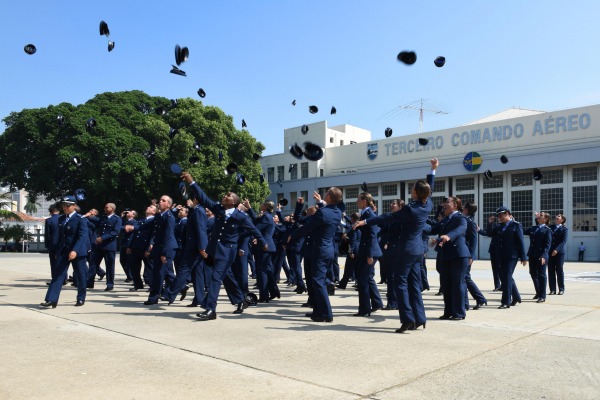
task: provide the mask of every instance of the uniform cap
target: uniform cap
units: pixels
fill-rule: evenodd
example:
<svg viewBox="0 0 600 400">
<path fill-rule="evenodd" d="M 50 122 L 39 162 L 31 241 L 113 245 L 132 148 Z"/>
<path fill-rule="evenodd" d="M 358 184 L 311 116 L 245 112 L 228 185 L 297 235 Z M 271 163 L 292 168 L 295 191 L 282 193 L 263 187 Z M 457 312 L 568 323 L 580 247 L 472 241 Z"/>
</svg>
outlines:
<svg viewBox="0 0 600 400">
<path fill-rule="evenodd" d="M 206 96 L 206 93 L 201 87 L 197 92 L 200 97 L 203 98 Z"/>
<path fill-rule="evenodd" d="M 331 115 L 335 115 L 337 111 L 336 108 L 337 107 L 332 106 L 331 109 L 330 113 Z"/>
<path fill-rule="evenodd" d="M 195 139 L 194 141 L 193 148 L 198 151 L 202 148 L 201 147 L 197 140 Z"/>
<path fill-rule="evenodd" d="M 508 162 L 508 158 L 504 155 L 503 154 L 500 158 L 500 160 L 502 163 L 503 164 L 509 163 Z"/>
<path fill-rule="evenodd" d="M 71 204 L 69 205 L 76 204 L 76 202 L 77 202 L 75 197 L 71 195 L 66 195 L 68 196 L 64 196 L 61 200 L 60 203 L 65 204 Z"/>
<path fill-rule="evenodd" d="M 337 204 L 338 210 L 339 208 L 342 213 L 344 213 L 346 210 L 346 206 L 344 202 L 342 201 L 341 201 Z"/>
<path fill-rule="evenodd" d="M 220 150 L 218 154 L 218 156 L 219 162 L 223 161 L 223 157 L 224 159 L 222 151 Z"/>
<path fill-rule="evenodd" d="M 183 48 L 176 44 L 175 49 L 175 57 L 176 63 L 179 67 L 179 65 L 187 60 L 189 56 L 189 51 L 187 47 L 183 47 Z"/>
<path fill-rule="evenodd" d="M 253 153 L 253 159 L 255 160 L 259 160 L 261 157 L 262 156 L 258 153 Z"/>
<path fill-rule="evenodd" d="M 81 167 L 82 166 L 82 162 L 79 156 L 74 156 L 71 158 L 71 162 L 77 167 Z"/>
<path fill-rule="evenodd" d="M 236 180 L 237 184 L 242 185 L 245 183 L 245 178 L 243 174 L 239 173 L 236 176 Z"/>
<path fill-rule="evenodd" d="M 259 180 L 261 184 L 263 184 L 265 180 L 264 174 L 262 174 L 259 176 Z"/>
<path fill-rule="evenodd" d="M 293 105 L 291 106 L 295 106 L 296 104 L 296 100 L 294 99 L 291 104 Z"/>
<path fill-rule="evenodd" d="M 493 173 L 489 170 L 488 170 L 484 172 L 484 178 L 487 180 L 491 180 L 493 177 Z"/>
<path fill-rule="evenodd" d="M 28 44 L 24 46 L 24 51 L 29 55 L 33 55 L 36 51 L 37 50 L 35 46 L 32 44 Z"/>
<path fill-rule="evenodd" d="M 115 45 L 115 43 L 116 42 L 108 40 L 110 41 L 108 41 L 108 47 L 107 45 L 108 51 L 109 52 L 110 52 L 114 49 Z"/>
<path fill-rule="evenodd" d="M 177 67 L 178 66 L 172 65 L 172 69 L 170 70 L 170 74 L 171 73 L 182 76 L 187 76 L 185 71 L 182 70 Z"/>
<path fill-rule="evenodd" d="M 324 152 L 322 148 L 318 145 L 311 142 L 305 142 L 304 145 L 304 151 L 303 153 L 306 158 L 311 161 L 317 161 L 323 158 Z"/>
<path fill-rule="evenodd" d="M 166 114 L 166 110 L 162 107 L 157 107 L 155 110 L 156 114 L 161 115 L 161 116 Z"/>
<path fill-rule="evenodd" d="M 314 105 L 310 105 L 312 106 L 309 106 L 309 111 L 311 114 L 315 114 L 318 113 L 318 107 Z"/>
<path fill-rule="evenodd" d="M 419 144 L 423 146 L 425 146 L 429 143 L 429 139 L 427 138 L 419 138 L 418 141 Z"/>
<path fill-rule="evenodd" d="M 186 182 L 179 182 L 179 192 L 182 197 L 187 197 L 187 189 L 185 183 Z"/>
<path fill-rule="evenodd" d="M 170 165 L 170 172 L 177 176 L 181 175 L 182 171 L 182 169 L 180 165 L 176 163 L 174 163 Z"/>
<path fill-rule="evenodd" d="M 290 174 L 295 167 L 295 164 L 290 164 L 288 170 L 288 171 Z"/>
<path fill-rule="evenodd" d="M 62 126 L 64 123 L 64 121 L 65 119 L 63 115 L 58 115 L 57 117 L 57 121 L 58 125 Z"/>
<path fill-rule="evenodd" d="M 244 119 L 242 119 L 242 128 L 246 128 L 247 126 L 247 125 Z"/>
<path fill-rule="evenodd" d="M 506 207 L 502 206 L 498 208 L 497 207 L 496 213 L 495 211 L 496 216 L 503 213 L 510 213 L 510 210 Z"/>
<path fill-rule="evenodd" d="M 101 21 L 99 25 L 99 32 L 101 36 L 104 35 L 108 37 L 110 36 L 110 32 L 107 24 L 105 21 Z"/>
<path fill-rule="evenodd" d="M 238 168 L 236 164 L 232 162 L 227 165 L 225 170 L 228 175 L 230 175 L 236 172 L 237 172 Z"/>
<path fill-rule="evenodd" d="M 170 100 L 171 104 L 172 107 L 176 107 L 178 103 L 177 99 L 172 99 Z"/>
<path fill-rule="evenodd" d="M 290 146 L 289 149 L 290 154 L 294 156 L 294 157 L 298 159 L 302 159 L 304 154 L 302 149 L 296 142 L 295 144 Z"/>
<path fill-rule="evenodd" d="M 286 198 L 280 198 L 278 202 L 280 205 L 285 207 L 286 206 L 290 203 L 289 202 Z"/>
<path fill-rule="evenodd" d="M 74 192 L 74 196 L 76 199 L 76 201 L 83 201 L 86 199 L 87 195 L 86 191 L 83 189 L 76 189 Z"/>
<path fill-rule="evenodd" d="M 301 132 L 304 134 L 307 134 L 308 130 L 309 132 L 309 127 L 307 125 L 303 125 L 301 128 Z"/>
<path fill-rule="evenodd" d="M 435 66 L 439 68 L 443 67 L 445 63 L 445 57 L 441 56 L 438 56 L 434 61 Z"/>
<path fill-rule="evenodd" d="M 198 156 L 192 156 L 189 158 L 189 162 L 191 165 L 195 165 L 199 163 L 200 159 Z"/>
<path fill-rule="evenodd" d="M 415 52 L 411 51 L 401 51 L 397 56 L 397 60 L 407 65 L 411 65 L 415 63 L 417 59 L 417 56 Z"/>
<path fill-rule="evenodd" d="M 366 181 L 361 184 L 361 191 L 364 192 L 368 192 L 369 190 L 368 186 Z"/>
<path fill-rule="evenodd" d="M 256 306 L 258 303 L 258 298 L 255 293 L 249 292 L 245 295 L 245 299 L 247 303 L 251 306 Z"/>
<path fill-rule="evenodd" d="M 392 128 L 388 127 L 386 128 L 384 133 L 387 138 L 391 137 L 393 133 L 393 132 Z"/>
<path fill-rule="evenodd" d="M 543 176 L 541 170 L 537 168 L 536 167 L 533 171 L 533 179 L 537 181 L 539 181 L 541 180 Z"/>
<path fill-rule="evenodd" d="M 86 128 L 91 129 L 95 128 L 97 125 L 97 123 L 95 119 L 93 118 L 89 118 L 86 122 Z"/>
<path fill-rule="evenodd" d="M 169 138 L 172 139 L 173 139 L 178 132 L 178 130 L 174 128 L 171 128 L 170 126 L 169 131 Z"/>
</svg>

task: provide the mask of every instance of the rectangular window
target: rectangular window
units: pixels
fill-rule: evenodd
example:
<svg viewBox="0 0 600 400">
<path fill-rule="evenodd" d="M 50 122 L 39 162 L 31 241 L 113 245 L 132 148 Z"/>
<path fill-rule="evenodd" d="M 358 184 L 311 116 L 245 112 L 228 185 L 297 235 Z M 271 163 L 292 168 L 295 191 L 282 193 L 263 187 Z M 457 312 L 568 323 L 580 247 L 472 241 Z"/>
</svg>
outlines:
<svg viewBox="0 0 600 400">
<path fill-rule="evenodd" d="M 529 186 L 533 184 L 533 175 L 530 171 L 525 173 L 517 173 L 511 174 L 511 185 L 512 187 L 516 187 Z"/>
<path fill-rule="evenodd" d="M 292 208 L 292 210 L 295 206 L 297 202 L 297 192 L 290 192 L 289 196 L 289 202 L 288 206 Z"/>
<path fill-rule="evenodd" d="M 330 143 L 334 143 L 334 138 L 332 137 L 328 138 L 330 139 Z"/>
<path fill-rule="evenodd" d="M 573 182 L 589 181 L 593 181 L 597 180 L 597 166 L 590 166 L 592 167 L 587 167 L 573 168 Z"/>
<path fill-rule="evenodd" d="M 461 201 L 463 206 L 467 204 L 467 203 L 471 203 L 471 204 L 475 203 L 475 195 L 472 193 L 464 193 L 466 194 L 462 194 L 455 196 L 459 198 L 460 198 Z"/>
<path fill-rule="evenodd" d="M 382 192 L 383 196 L 397 196 L 398 194 L 398 186 L 395 184 L 391 185 L 383 185 L 382 188 Z"/>
<path fill-rule="evenodd" d="M 431 197 L 433 205 L 433 206 L 432 210 L 430 214 L 430 218 L 434 218 L 436 213 L 438 209 L 438 206 L 444 203 L 446 199 L 446 196 L 442 195 L 443 196 L 433 196 Z"/>
<path fill-rule="evenodd" d="M 542 171 L 543 177 L 542 175 L 541 183 L 542 185 L 547 184 L 554 184 L 563 183 L 563 172 L 562 168 L 557 170 L 552 170 Z"/>
<path fill-rule="evenodd" d="M 598 190 L 597 185 L 591 185 L 589 186 L 579 186 L 573 187 L 573 230 L 581 232 L 596 231 L 598 230 L 597 221 L 597 194 Z"/>
<path fill-rule="evenodd" d="M 268 170 L 268 182 L 271 183 L 275 182 L 274 173 L 274 167 L 269 167 Z"/>
<path fill-rule="evenodd" d="M 456 191 L 463 191 L 474 190 L 475 188 L 475 180 L 472 176 L 468 178 L 460 178 L 456 179 Z"/>
<path fill-rule="evenodd" d="M 285 180 L 284 173 L 284 166 L 278 166 L 277 169 L 277 180 L 279 181 L 283 181 Z"/>
<path fill-rule="evenodd" d="M 553 221 L 553 217 L 559 214 L 563 214 L 563 188 L 551 188 L 547 189 L 540 189 L 540 204 L 541 208 L 540 211 L 549 213 L 551 217 L 551 221 Z"/>
<path fill-rule="evenodd" d="M 343 146 L 344 144 L 344 140 L 340 140 L 340 146 Z"/>
<path fill-rule="evenodd" d="M 439 180 L 435 180 L 434 185 L 433 192 L 436 193 L 444 193 L 446 190 L 445 185 L 446 187 L 446 181 L 445 179 L 441 179 Z"/>
<path fill-rule="evenodd" d="M 392 199 L 388 199 L 386 200 L 382 200 L 382 209 L 377 213 L 380 215 L 384 213 L 392 212 L 391 211 L 390 206 L 394 200 Z"/>
<path fill-rule="evenodd" d="M 368 193 L 370 193 L 374 199 L 376 197 L 380 194 L 379 193 L 378 186 L 372 185 L 374 186 L 368 186 Z M 362 189 L 361 190 L 362 192 Z"/>
<path fill-rule="evenodd" d="M 308 162 L 305 162 L 301 163 L 301 178 L 304 179 L 308 178 Z"/>
<path fill-rule="evenodd" d="M 488 180 L 484 179 L 483 184 L 483 188 L 485 189 L 489 189 L 502 188 L 503 186 L 503 175 L 501 174 L 497 174 L 492 177 L 492 179 Z"/>
<path fill-rule="evenodd" d="M 290 172 L 290 180 L 296 180 L 298 176 L 298 167 L 297 169 L 298 164 L 290 164 L 289 170 Z"/>
<path fill-rule="evenodd" d="M 358 197 L 358 188 L 347 188 L 345 189 L 346 193 L 346 199 L 357 199 Z"/>
<path fill-rule="evenodd" d="M 300 192 L 301 197 L 305 200 L 305 205 L 307 201 L 308 202 L 309 198 L 308 200 L 308 191 L 302 191 Z"/>
<path fill-rule="evenodd" d="M 355 200 L 351 201 L 345 201 L 346 209 L 346 215 L 350 216 L 353 213 L 358 211 L 357 205 Z"/>
<path fill-rule="evenodd" d="M 503 192 L 489 192 L 487 193 L 483 193 L 483 201 L 482 216 L 482 220 L 487 227 L 488 216 L 494 215 L 497 208 L 503 206 Z"/>
<path fill-rule="evenodd" d="M 511 204 L 510 209 L 514 219 L 522 224 L 524 228 L 534 225 L 533 196 L 533 190 L 520 190 L 511 192 Z"/>
<path fill-rule="evenodd" d="M 324 175 L 324 170 L 322 169 L 321 168 L 319 173 L 320 177 L 323 177 Z"/>
</svg>

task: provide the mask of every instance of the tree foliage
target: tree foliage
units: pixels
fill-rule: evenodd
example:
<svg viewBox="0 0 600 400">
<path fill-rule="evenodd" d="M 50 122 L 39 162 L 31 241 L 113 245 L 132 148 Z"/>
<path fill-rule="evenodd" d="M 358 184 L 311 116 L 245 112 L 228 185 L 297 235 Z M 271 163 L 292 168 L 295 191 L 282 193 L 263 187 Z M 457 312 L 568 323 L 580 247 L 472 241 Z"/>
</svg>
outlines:
<svg viewBox="0 0 600 400">
<path fill-rule="evenodd" d="M 12 113 L 4 119 L 7 129 L 0 137 L 0 180 L 6 185 L 21 188 L 49 199 L 57 199 L 82 187 L 87 193 L 87 199 L 81 203 L 82 208 L 101 207 L 106 202 L 115 202 L 118 208 L 130 207 L 141 210 L 152 199 L 168 193 L 177 201 L 181 201 L 177 188 L 179 179 L 170 172 L 169 166 L 174 162 L 190 172 L 211 198 L 219 199 L 226 191 L 233 190 L 240 195 L 260 202 L 269 194 L 267 183 L 260 183 L 261 166 L 251 155 L 263 152 L 264 146 L 244 130 L 236 130 L 232 118 L 216 107 L 208 106 L 190 98 L 179 99 L 174 106 L 168 98 L 150 96 L 140 91 L 99 94 L 84 104 L 76 106 L 66 103 L 39 109 L 27 109 Z M 235 175 L 225 175 L 224 168 L 230 162 L 236 163 L 246 179 L 245 185 L 236 184 Z M 97 125 L 93 128 L 88 128 L 85 121 L 94 117 Z M 192 155 L 200 156 L 200 162 L 192 166 L 189 160 Z M 82 161 L 78 167 L 71 159 L 76 156 Z M 199 152 L 193 148 L 195 141 L 201 146 Z M 176 134 L 170 136 L 170 128 L 177 129 Z M 57 121 L 58 115 L 63 117 L 62 125 Z M 219 161 L 219 151 L 223 152 L 223 161 Z M 159 113 L 161 107 L 166 114 Z"/>
</svg>

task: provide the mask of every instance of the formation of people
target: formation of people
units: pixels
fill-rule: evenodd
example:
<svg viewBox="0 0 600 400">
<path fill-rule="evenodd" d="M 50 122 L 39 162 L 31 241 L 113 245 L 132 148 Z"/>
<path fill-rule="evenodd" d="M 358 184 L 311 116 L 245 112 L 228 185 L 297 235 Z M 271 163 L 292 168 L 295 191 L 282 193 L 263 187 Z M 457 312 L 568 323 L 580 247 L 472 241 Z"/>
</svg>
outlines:
<svg viewBox="0 0 600 400">
<path fill-rule="evenodd" d="M 348 216 L 344 212 L 342 191 L 336 187 L 329 188 L 323 197 L 314 192 L 315 204 L 309 206 L 305 198 L 298 198 L 293 214 L 283 217 L 280 206 L 265 200 L 256 212 L 248 201 L 229 191 L 219 202 L 209 198 L 189 172 L 181 172 L 181 178 L 189 188 L 187 205 L 176 205 L 168 194 L 148 205 L 142 218 L 135 210 L 126 209 L 119 216 L 113 203 L 105 204 L 103 216 L 93 209 L 81 215 L 75 196 L 65 196 L 59 203 L 62 215 L 54 205 L 46 222 L 45 242 L 49 252 L 52 276 L 42 308 L 57 307 L 62 286 L 67 282 L 69 264 L 73 267 L 73 285 L 77 287 L 76 307 L 84 306 L 87 292 L 100 280 L 106 278 L 106 291 L 114 290 L 116 252 L 132 292 L 147 290 L 148 296 L 143 304 L 150 307 L 162 301 L 168 304 L 185 300 L 191 287 L 194 294 L 190 306 L 204 309 L 195 315 L 206 321 L 216 319 L 218 296 L 223 285 L 236 314 L 241 314 L 248 306 L 273 301 L 281 296 L 278 284 L 282 268 L 296 294 L 309 296 L 303 306 L 312 309 L 305 316 L 315 322 L 332 323 L 333 315 L 330 297 L 354 280 L 358 296 L 357 317 L 368 317 L 380 310 L 398 310 L 400 319 L 399 333 L 426 327 L 427 319 L 421 292 L 429 289 L 426 262 L 427 247 L 436 246 L 436 268 L 440 275 L 440 292 L 444 299 L 444 310 L 439 319 L 464 320 L 469 306 L 469 293 L 475 300 L 474 311 L 486 306 L 488 302 L 471 277 L 470 269 L 477 252 L 478 235 L 491 236 L 490 253 L 495 291 L 502 291 L 501 310 L 513 307 L 522 301 L 512 275 L 519 261 L 529 268 L 538 303 L 544 302 L 547 294 L 564 294 L 564 260 L 567 232 L 564 215 L 558 214 L 552 227 L 548 213 L 536 213 L 536 226 L 524 228 L 512 217 L 509 208 L 499 207 L 485 229 L 480 229 L 474 221 L 477 205 L 462 203 L 458 197 L 447 197 L 432 219 L 433 207 L 431 196 L 439 161 L 435 158 L 430 161 L 430 171 L 424 180 L 418 180 L 411 189 L 411 201 L 393 200 L 389 212 L 378 215 L 372 195 L 366 191 L 359 194 L 357 204 L 359 211 Z M 382 282 L 387 285 L 385 307 L 375 279 L 375 265 L 379 260 Z M 348 255 L 341 280 L 338 262 L 340 243 Z M 249 289 L 249 276 L 256 278 L 257 297 Z M 530 235 L 530 246 L 526 250 L 524 234 Z"/>
</svg>

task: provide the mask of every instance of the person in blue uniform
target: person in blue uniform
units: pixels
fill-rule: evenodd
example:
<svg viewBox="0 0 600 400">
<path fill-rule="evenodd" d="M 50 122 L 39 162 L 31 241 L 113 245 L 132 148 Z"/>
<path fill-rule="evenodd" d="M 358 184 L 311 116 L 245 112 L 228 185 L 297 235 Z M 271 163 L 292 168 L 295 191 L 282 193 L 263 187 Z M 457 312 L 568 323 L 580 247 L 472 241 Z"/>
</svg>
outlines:
<svg viewBox="0 0 600 400">
<path fill-rule="evenodd" d="M 44 233 L 44 245 L 48 252 L 51 269 L 51 274 L 57 270 L 55 266 L 56 260 L 56 252 L 58 248 L 59 242 L 59 232 L 58 225 L 59 213 L 59 209 L 57 204 L 52 204 L 48 209 L 50 217 L 45 220 Z"/>
<path fill-rule="evenodd" d="M 131 291 L 136 291 L 144 289 L 144 281 L 141 274 L 142 262 L 144 265 L 144 277 L 147 284 L 151 284 L 152 270 L 152 262 L 149 257 L 149 253 L 152 242 L 152 235 L 154 228 L 155 216 L 158 210 L 156 206 L 152 204 L 146 208 L 145 217 L 136 222 L 136 224 L 127 225 L 124 227 L 126 231 L 132 234 L 129 257 L 128 259 L 134 287 L 129 289 Z"/>
<path fill-rule="evenodd" d="M 303 237 L 297 237 L 291 241 L 290 238 L 291 234 L 300 227 L 299 220 L 301 216 L 303 205 L 298 199 L 295 207 L 294 214 L 290 216 L 287 222 L 289 228 L 286 241 L 286 252 L 290 269 L 290 274 L 292 278 L 292 284 L 296 286 L 295 291 L 298 294 L 302 294 L 307 291 L 307 289 L 303 279 L 302 266 L 302 257 L 301 250 L 303 245 L 304 239 Z"/>
<path fill-rule="evenodd" d="M 528 264 L 528 259 L 525 249 L 522 225 L 513 219 L 509 209 L 503 206 L 496 210 L 495 216 L 490 216 L 488 220 L 488 225 L 486 229 L 486 235 L 492 237 L 498 237 L 496 250 L 500 266 L 502 285 L 502 297 L 499 309 L 507 309 L 522 301 L 520 294 L 513 278 L 514 271 L 519 259 L 524 267 Z M 498 219 L 498 224 L 494 225 L 496 218 Z"/>
<path fill-rule="evenodd" d="M 476 302 L 476 305 L 472 309 L 477 310 L 487 304 L 487 300 L 473 280 L 470 273 L 473 261 L 478 259 L 477 253 L 478 251 L 478 228 L 474 218 L 478 208 L 476 204 L 472 203 L 468 203 L 464 205 L 462 212 L 467 221 L 467 230 L 465 236 L 466 242 L 470 255 L 469 261 L 465 277 L 467 289 Z M 469 310 L 468 295 L 465 295 L 466 309 Z"/>
<path fill-rule="evenodd" d="M 234 262 L 238 249 L 238 243 L 240 234 L 245 231 L 254 237 L 261 246 L 263 251 L 268 251 L 268 246 L 262 235 L 247 216 L 236 208 L 240 203 L 239 196 L 233 192 L 227 192 L 219 202 L 214 201 L 208 197 L 188 172 L 183 172 L 181 178 L 186 182 L 201 205 L 211 210 L 215 217 L 213 232 L 210 237 L 207 249 L 207 253 L 214 264 L 211 269 L 211 275 L 208 292 L 203 303 L 204 312 L 196 315 L 202 321 L 215 320 L 217 316 L 216 311 L 218 297 L 221 285 L 227 275 L 228 281 L 226 287 L 230 300 L 237 303 L 236 313 L 241 313 L 248 305 L 241 290 L 237 284 L 230 268 Z"/>
<path fill-rule="evenodd" d="M 315 322 L 333 322 L 333 315 L 327 289 L 327 276 L 334 254 L 334 236 L 342 217 L 338 204 L 342 201 L 342 191 L 338 188 L 332 187 L 327 190 L 323 201 L 318 193 L 314 192 L 313 196 L 320 206 L 313 215 L 306 219 L 301 227 L 291 234 L 290 240 L 310 232 L 311 238 L 311 278 L 307 272 L 307 280 L 312 278 L 312 300 L 313 311 L 305 315 Z"/>
<path fill-rule="evenodd" d="M 354 225 L 354 229 L 364 225 L 386 223 L 390 220 L 394 220 L 401 225 L 401 237 L 399 242 L 398 257 L 400 261 L 395 266 L 394 276 L 399 308 L 401 327 L 395 331 L 402 334 L 408 330 L 415 330 L 421 326 L 426 327 L 426 317 L 420 287 L 420 264 L 424 251 L 422 239 L 422 234 L 426 227 L 426 222 L 433 207 L 431 196 L 435 172 L 440 163 L 435 157 L 431 161 L 431 172 L 427 177 L 427 181 L 419 180 L 414 184 L 411 193 L 412 201 L 396 212 L 385 216 L 372 217 L 359 221 Z"/>
<path fill-rule="evenodd" d="M 545 302 L 546 294 L 547 273 L 546 273 L 552 240 L 552 232 L 549 226 L 550 214 L 543 212 L 536 212 L 535 216 L 537 224 L 524 230 L 524 234 L 530 235 L 530 244 L 527 255 L 529 259 L 529 270 L 535 290 L 536 294 L 533 299 L 540 303 Z"/>
<path fill-rule="evenodd" d="M 398 248 L 400 245 L 401 231 L 402 225 L 392 220 L 390 224 L 382 226 L 382 230 L 386 229 L 384 235 L 382 235 L 383 251 L 386 267 L 388 265 L 386 279 L 384 280 L 387 285 L 387 291 L 386 293 L 387 303 L 384 309 L 387 310 L 398 310 L 398 303 L 394 283 L 394 264 L 398 262 L 397 255 Z M 390 213 L 397 212 L 404 206 L 405 202 L 399 198 L 392 201 L 390 208 Z"/>
<path fill-rule="evenodd" d="M 130 270 L 129 259 L 131 252 L 130 246 L 133 236 L 133 232 L 128 232 L 124 226 L 137 224 L 136 217 L 137 219 L 137 211 L 127 209 L 121 213 L 122 224 L 120 234 L 120 254 L 119 261 L 126 276 L 125 282 L 128 283 L 133 282 L 133 278 Z"/>
<path fill-rule="evenodd" d="M 112 291 L 114 287 L 115 265 L 115 259 L 117 248 L 117 240 L 121 227 L 121 218 L 115 214 L 116 207 L 114 203 L 107 203 L 104 208 L 105 215 L 98 218 L 86 214 L 87 218 L 96 225 L 96 230 L 95 249 L 93 253 L 93 259 L 89 269 L 87 280 L 89 285 L 93 286 L 93 281 L 96 274 L 96 270 L 99 266 L 101 261 L 104 260 L 106 271 L 106 280 L 107 286 L 105 291 Z"/>
<path fill-rule="evenodd" d="M 564 268 L 565 248 L 568 234 L 568 230 L 565 225 L 566 219 L 564 215 L 558 214 L 555 218 L 555 225 L 551 226 L 552 232 L 552 243 L 550 249 L 550 257 L 548 263 L 548 276 L 549 288 L 550 290 L 548 294 L 553 295 L 557 294 L 557 282 L 558 284 L 558 294 L 563 295 L 565 290 L 564 277 Z"/>
<path fill-rule="evenodd" d="M 354 269 L 356 261 L 356 255 L 359 249 L 361 234 L 361 230 L 350 229 L 346 234 L 346 238 L 348 245 L 348 252 L 344 268 L 344 273 L 340 281 L 336 287 L 340 289 L 346 289 L 347 285 L 350 280 L 355 278 Z M 349 217 L 344 216 L 347 222 L 351 226 L 360 220 L 360 214 L 356 212 Z"/>
<path fill-rule="evenodd" d="M 86 258 L 90 246 L 88 234 L 88 227 L 86 221 L 75 211 L 76 205 L 76 200 L 74 196 L 65 196 L 61 202 L 62 209 L 64 214 L 60 216 L 58 221 L 59 237 L 59 242 L 56 252 L 56 260 L 52 274 L 52 278 L 45 297 L 45 301 L 39 305 L 45 308 L 56 308 L 62 287 L 67 275 L 68 266 L 72 263 L 74 271 L 74 279 L 77 285 L 77 301 L 75 306 L 84 306 L 86 295 L 86 283 L 87 267 Z"/>
</svg>

